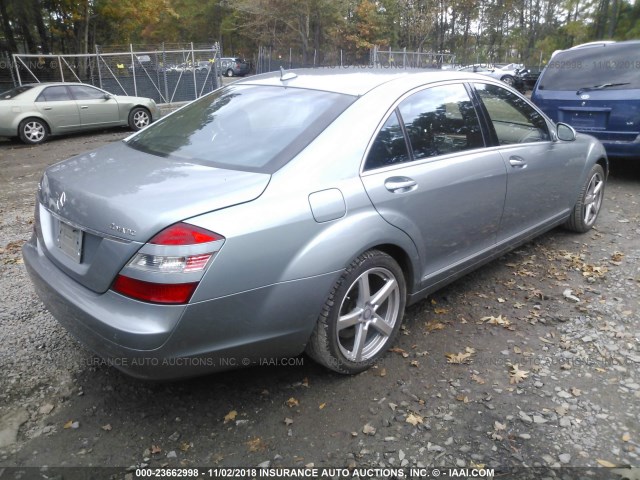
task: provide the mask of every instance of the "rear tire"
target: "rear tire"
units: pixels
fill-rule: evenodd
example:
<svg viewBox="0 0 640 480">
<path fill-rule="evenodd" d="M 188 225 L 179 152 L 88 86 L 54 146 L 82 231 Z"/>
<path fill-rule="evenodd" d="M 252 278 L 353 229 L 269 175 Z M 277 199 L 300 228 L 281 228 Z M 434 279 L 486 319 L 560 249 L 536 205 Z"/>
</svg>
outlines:
<svg viewBox="0 0 640 480">
<path fill-rule="evenodd" d="M 361 255 L 352 262 L 333 287 L 326 301 L 306 349 L 307 354 L 319 363 L 334 371 L 345 374 L 355 374 L 370 368 L 386 351 L 393 343 L 402 322 L 406 299 L 406 287 L 403 273 L 397 262 L 393 258 L 382 251 L 370 250 Z"/>
<path fill-rule="evenodd" d="M 145 127 L 151 123 L 151 115 L 149 111 L 145 108 L 141 107 L 136 107 L 131 110 L 129 114 L 128 123 L 131 130 L 137 131 Z"/>
<path fill-rule="evenodd" d="M 227 77 L 233 77 L 234 75 L 233 71 L 232 69 L 228 69 L 225 74 L 226 74 Z"/>
<path fill-rule="evenodd" d="M 38 118 L 31 117 L 26 119 L 21 122 L 18 128 L 18 134 L 21 141 L 27 144 L 36 145 L 45 142 L 49 134 L 49 128 L 46 122 Z"/>
<path fill-rule="evenodd" d="M 514 78 L 513 77 L 509 75 L 506 75 L 501 78 L 501 81 L 510 86 L 513 86 L 515 82 Z"/>
<path fill-rule="evenodd" d="M 592 167 L 585 183 L 580 190 L 578 198 L 570 217 L 564 225 L 564 227 L 574 232 L 583 233 L 591 229 L 595 223 L 603 201 L 605 185 L 605 175 L 603 167 L 597 164 Z"/>
</svg>

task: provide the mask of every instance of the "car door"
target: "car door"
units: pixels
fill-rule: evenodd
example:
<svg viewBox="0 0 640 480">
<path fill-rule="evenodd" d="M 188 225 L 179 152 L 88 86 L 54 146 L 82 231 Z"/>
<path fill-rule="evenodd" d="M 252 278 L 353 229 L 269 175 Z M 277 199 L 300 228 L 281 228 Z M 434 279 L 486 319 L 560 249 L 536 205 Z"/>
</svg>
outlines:
<svg viewBox="0 0 640 480">
<path fill-rule="evenodd" d="M 413 93 L 402 100 L 387 119 L 370 146 L 361 177 L 372 203 L 383 218 L 408 234 L 414 241 L 421 257 L 423 284 L 431 284 L 448 277 L 494 246 L 504 203 L 506 188 L 506 169 L 499 152 L 486 150 L 478 115 L 463 83 L 452 83 L 429 87 Z"/>
<path fill-rule="evenodd" d="M 119 124 L 119 107 L 117 102 L 114 97 L 105 98 L 105 92 L 96 88 L 86 85 L 72 85 L 68 87 L 77 103 L 80 114 L 80 118 L 82 127 L 110 126 Z"/>
<path fill-rule="evenodd" d="M 78 107 L 75 101 L 70 95 L 66 85 L 53 85 L 45 88 L 43 90 L 37 98 L 35 102 L 36 107 L 41 114 L 51 129 L 52 133 L 74 130 L 80 128 L 80 117 Z"/>
<path fill-rule="evenodd" d="M 584 162 L 572 143 L 554 141 L 547 122 L 542 115 L 528 102 L 520 96 L 501 86 L 477 82 L 474 87 L 488 116 L 492 134 L 500 152 L 504 159 L 507 171 L 507 190 L 504 213 L 498 236 L 498 242 L 508 241 L 519 237 L 530 230 L 535 230 L 555 221 L 567 212 L 575 202 L 575 180 L 580 177 Z"/>
</svg>

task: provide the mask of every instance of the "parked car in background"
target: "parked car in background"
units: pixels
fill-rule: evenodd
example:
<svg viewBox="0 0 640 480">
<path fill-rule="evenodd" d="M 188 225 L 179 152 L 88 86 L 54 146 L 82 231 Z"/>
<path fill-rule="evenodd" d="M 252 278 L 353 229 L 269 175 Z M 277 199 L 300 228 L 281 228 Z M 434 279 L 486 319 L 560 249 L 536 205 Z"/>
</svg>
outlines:
<svg viewBox="0 0 640 480">
<path fill-rule="evenodd" d="M 181 377 L 289 358 L 305 350 L 324 367 L 349 375 L 369 368 L 391 347 L 401 327 L 405 306 L 558 224 L 580 233 L 591 229 L 601 208 L 608 165 L 604 147 L 592 136 L 578 135 L 566 124 L 554 124 L 529 101 L 496 79 L 461 72 L 352 69 L 313 69 L 265 74 L 240 80 L 196 100 L 133 136 L 52 166 L 45 171 L 38 188 L 34 234 L 23 250 L 25 265 L 42 300 L 54 316 L 84 344 L 126 372 L 139 377 L 161 379 Z"/>
<path fill-rule="evenodd" d="M 206 73 L 211 69 L 212 63 L 208 61 L 197 61 L 195 67 L 196 72 L 201 73 Z"/>
<path fill-rule="evenodd" d="M 549 62 L 542 73 L 532 94 L 532 101 L 554 120 L 570 124 L 578 131 L 592 135 L 601 140 L 605 147 L 609 156 L 640 159 L 640 40 L 619 42 L 593 42 L 556 53 Z"/>
<path fill-rule="evenodd" d="M 26 84 L 0 94 L 0 136 L 19 137 L 24 143 L 35 144 L 44 142 L 49 135 L 63 134 L 85 130 L 117 126 L 128 126 L 133 130 L 140 130 L 160 117 L 160 111 L 153 99 L 141 97 L 117 96 L 90 85 L 75 83 L 61 83 Z"/>
<path fill-rule="evenodd" d="M 540 69 L 533 67 L 523 67 L 517 71 L 516 77 L 522 84 L 523 90 L 521 91 L 533 90 L 536 83 L 541 73 Z M 518 81 L 515 82 L 518 83 Z"/>
<path fill-rule="evenodd" d="M 500 80 L 509 85 L 521 91 L 517 74 L 518 68 L 522 68 L 522 64 L 514 64 L 512 63 L 500 68 L 486 65 L 478 65 L 478 64 L 460 68 L 459 71 L 476 73 L 488 76 Z"/>
<path fill-rule="evenodd" d="M 239 57 L 223 57 L 219 59 L 220 63 L 220 70 L 222 74 L 228 77 L 239 76 L 243 76 L 247 75 L 250 71 L 250 64 L 243 59 Z"/>
</svg>

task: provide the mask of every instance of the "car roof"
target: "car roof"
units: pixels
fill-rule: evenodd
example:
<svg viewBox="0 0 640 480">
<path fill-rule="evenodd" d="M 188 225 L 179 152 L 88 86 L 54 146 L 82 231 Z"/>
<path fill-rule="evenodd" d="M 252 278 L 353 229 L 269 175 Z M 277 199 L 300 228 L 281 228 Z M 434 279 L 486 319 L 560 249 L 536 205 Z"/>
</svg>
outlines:
<svg viewBox="0 0 640 480">
<path fill-rule="evenodd" d="M 294 73 L 295 77 L 285 80 L 280 80 L 282 72 L 272 72 L 254 76 L 235 82 L 235 84 L 252 85 L 281 86 L 319 90 L 356 96 L 360 96 L 383 84 L 396 81 L 402 81 L 403 85 L 413 83 L 417 86 L 438 81 L 467 79 L 471 80 L 484 79 L 485 77 L 475 74 L 448 70 L 444 71 L 438 69 L 388 68 L 365 67 L 332 67 L 301 69 L 285 70 L 286 74 Z"/>
</svg>

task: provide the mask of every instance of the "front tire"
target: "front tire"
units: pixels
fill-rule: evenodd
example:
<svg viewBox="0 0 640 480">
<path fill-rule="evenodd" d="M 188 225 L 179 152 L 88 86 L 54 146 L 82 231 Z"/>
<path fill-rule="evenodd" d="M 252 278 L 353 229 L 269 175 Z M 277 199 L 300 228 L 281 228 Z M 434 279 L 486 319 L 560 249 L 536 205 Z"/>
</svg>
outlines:
<svg viewBox="0 0 640 480">
<path fill-rule="evenodd" d="M 134 131 L 137 131 L 145 127 L 151 123 L 151 115 L 147 109 L 142 107 L 137 107 L 130 110 L 128 121 L 130 129 Z"/>
<path fill-rule="evenodd" d="M 603 167 L 597 164 L 592 167 L 585 183 L 581 189 L 576 203 L 570 217 L 564 225 L 569 230 L 581 233 L 586 232 L 592 228 L 595 223 L 603 201 L 605 185 L 605 175 Z"/>
<path fill-rule="evenodd" d="M 403 273 L 397 262 L 390 256 L 380 250 L 370 250 L 355 259 L 348 267 L 334 286 L 326 301 L 306 350 L 315 361 L 334 371 L 345 374 L 356 374 L 369 368 L 383 355 L 393 342 L 401 325 L 406 299 L 406 286 Z"/>
<path fill-rule="evenodd" d="M 49 128 L 46 122 L 37 118 L 27 118 L 21 122 L 18 128 L 18 135 L 22 142 L 33 145 L 45 142 L 49 133 Z"/>
<path fill-rule="evenodd" d="M 228 69 L 226 72 L 226 76 L 229 77 L 233 77 L 234 75 L 234 74 L 232 69 Z"/>
</svg>

